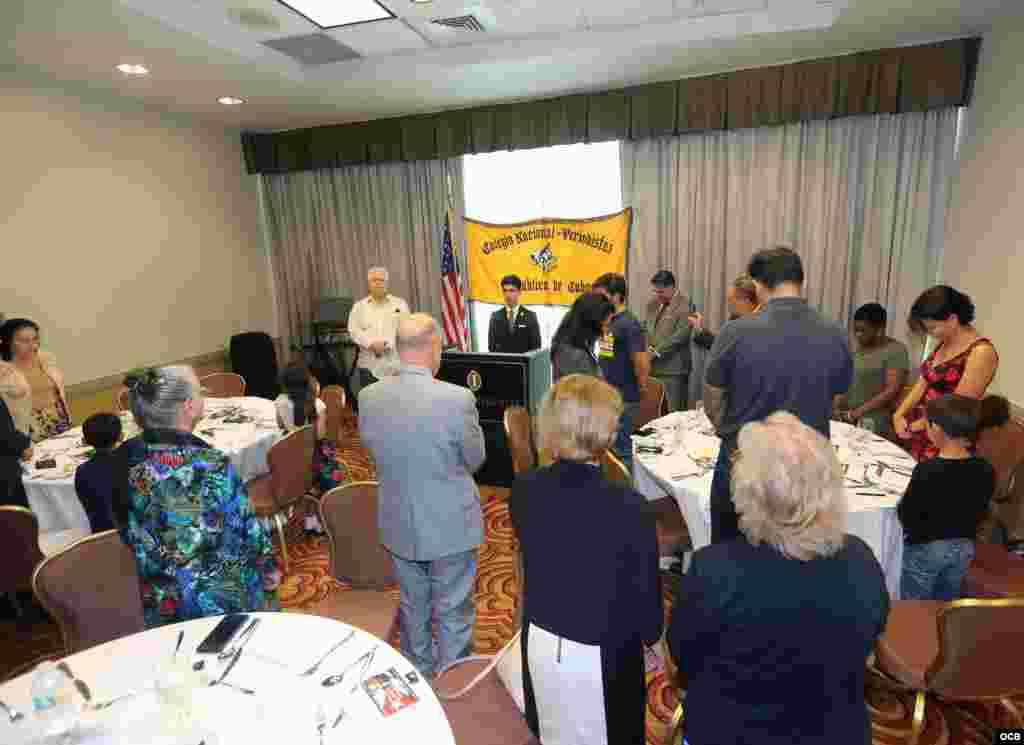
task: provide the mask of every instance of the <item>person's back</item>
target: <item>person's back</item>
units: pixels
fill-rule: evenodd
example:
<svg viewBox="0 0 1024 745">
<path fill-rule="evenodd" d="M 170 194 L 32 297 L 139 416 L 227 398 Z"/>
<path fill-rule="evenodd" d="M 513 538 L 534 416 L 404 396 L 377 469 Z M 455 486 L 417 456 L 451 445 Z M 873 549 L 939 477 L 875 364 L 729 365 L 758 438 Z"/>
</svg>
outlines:
<svg viewBox="0 0 1024 745">
<path fill-rule="evenodd" d="M 241 480 L 226 455 L 189 433 L 163 432 L 144 434 L 125 443 L 128 474 L 129 513 L 127 523 L 121 526 L 122 537 L 135 553 L 143 586 L 143 600 L 147 627 L 213 615 L 275 609 L 276 596 L 264 586 L 277 584 L 278 574 L 269 537 L 256 518 Z"/>
<path fill-rule="evenodd" d="M 700 620 L 685 618 L 671 629 L 670 644 L 690 683 L 687 693 L 687 736 L 692 745 L 713 743 L 867 745 L 871 740 L 868 714 L 864 701 L 865 661 L 883 627 L 889 606 L 883 574 L 869 547 L 858 538 L 847 535 L 846 544 L 836 555 L 804 561 L 787 558 L 770 545 L 752 546 L 745 538 L 714 544 L 695 552 L 677 608 L 700 597 Z"/>
<path fill-rule="evenodd" d="M 112 501 L 115 481 L 123 476 L 123 463 L 113 451 L 99 451 L 88 461 L 79 465 L 75 473 L 75 490 L 88 518 L 92 534 L 115 528 L 112 513 Z"/>
<path fill-rule="evenodd" d="M 629 640 L 653 643 L 660 634 L 663 617 L 657 577 L 657 546 L 654 518 L 641 494 L 625 486 L 607 481 L 597 466 L 567 461 L 560 461 L 520 477 L 513 486 L 509 509 L 523 555 L 528 619 L 553 633 L 587 644 L 621 643 Z M 565 526 L 579 522 L 581 514 L 586 516 L 586 529 L 565 531 Z"/>
<path fill-rule="evenodd" d="M 375 459 L 379 483 L 379 521 L 383 545 L 394 553 L 409 560 L 428 560 L 474 548 L 482 542 L 482 516 L 477 488 L 472 475 L 483 462 L 482 432 L 478 452 L 466 452 L 465 438 L 478 428 L 474 396 L 467 390 L 433 378 L 428 370 L 403 365 L 398 375 L 382 380 L 360 391 L 360 437 Z"/>
<path fill-rule="evenodd" d="M 758 314 L 732 321 L 724 326 L 715 342 L 707 375 L 708 384 L 727 391 L 726 406 L 719 433 L 724 439 L 731 439 L 745 423 L 762 419 L 779 410 L 793 412 L 799 419 L 828 437 L 833 397 L 847 389 L 852 379 L 852 361 L 845 335 L 837 325 L 826 321 L 800 298 L 777 298 L 769 301 Z"/>
</svg>

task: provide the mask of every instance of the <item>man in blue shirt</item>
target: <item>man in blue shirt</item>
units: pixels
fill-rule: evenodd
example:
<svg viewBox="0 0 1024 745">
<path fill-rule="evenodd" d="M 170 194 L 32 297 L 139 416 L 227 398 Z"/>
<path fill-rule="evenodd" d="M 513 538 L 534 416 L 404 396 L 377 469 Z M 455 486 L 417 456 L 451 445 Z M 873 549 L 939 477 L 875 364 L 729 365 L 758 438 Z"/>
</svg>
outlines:
<svg viewBox="0 0 1024 745">
<path fill-rule="evenodd" d="M 849 389 L 853 379 L 853 364 L 845 332 L 839 325 L 825 320 L 801 298 L 804 274 L 800 257 L 788 248 L 778 247 L 757 252 L 749 263 L 748 273 L 753 280 L 761 307 L 758 313 L 726 323 L 716 338 L 706 368 L 704 395 L 705 410 L 723 441 L 711 489 L 712 543 L 739 537 L 738 519 L 731 497 L 731 463 L 739 430 L 747 423 L 760 420 L 779 410 L 788 411 L 828 438 L 833 398 Z"/>
<path fill-rule="evenodd" d="M 592 290 L 605 295 L 615 308 L 615 314 L 609 323 L 607 335 L 599 341 L 599 364 L 607 382 L 618 389 L 623 398 L 624 408 L 613 449 L 632 476 L 632 443 L 631 438 L 634 420 L 639 411 L 641 392 L 646 386 L 650 372 L 650 363 L 643 328 L 634 315 L 626 309 L 627 291 L 626 281 L 622 274 L 606 273 L 593 282 Z"/>
</svg>

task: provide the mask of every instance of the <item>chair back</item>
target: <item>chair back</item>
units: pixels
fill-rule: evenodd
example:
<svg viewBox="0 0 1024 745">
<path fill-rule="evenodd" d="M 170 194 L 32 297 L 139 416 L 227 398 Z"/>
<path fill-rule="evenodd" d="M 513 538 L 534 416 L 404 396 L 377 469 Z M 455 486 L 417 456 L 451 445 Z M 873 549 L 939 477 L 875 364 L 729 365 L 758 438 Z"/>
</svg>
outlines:
<svg viewBox="0 0 1024 745">
<path fill-rule="evenodd" d="M 130 389 L 124 386 L 120 386 L 115 393 L 115 402 L 117 413 L 129 411 L 131 410 L 130 403 Z"/>
<path fill-rule="evenodd" d="M 1019 543 L 1024 542 L 1024 463 L 1019 463 L 1011 470 L 1007 483 L 1003 487 L 997 490 L 997 494 L 992 504 L 992 510 L 993 514 L 1005 530 L 1008 543 Z"/>
<path fill-rule="evenodd" d="M 1024 425 L 1012 418 L 1004 424 L 983 429 L 978 435 L 976 446 L 976 453 L 990 462 L 996 470 L 997 480 L 996 499 L 1006 492 L 1012 472 L 1020 463 L 1024 462 Z"/>
<path fill-rule="evenodd" d="M 519 406 L 505 408 L 504 417 L 504 429 L 512 460 L 513 471 L 517 475 L 533 470 L 536 466 L 536 462 L 531 433 L 531 421 L 529 412 L 526 408 Z"/>
<path fill-rule="evenodd" d="M 273 400 L 278 394 L 280 390 L 278 378 L 278 363 L 276 349 L 272 338 L 265 332 L 245 332 L 231 337 L 229 352 L 232 371 L 244 377 L 249 395 Z"/>
<path fill-rule="evenodd" d="M 313 485 L 313 458 L 315 447 L 315 431 L 310 423 L 286 435 L 272 445 L 267 455 L 267 459 L 270 471 L 271 491 L 278 511 L 282 511 L 303 498 Z"/>
<path fill-rule="evenodd" d="M 347 580 L 357 587 L 380 587 L 394 583 L 393 565 L 390 553 L 380 544 L 378 520 L 378 482 L 374 481 L 352 482 L 333 488 L 321 497 L 319 508 L 321 522 L 329 538 L 330 550 L 330 572 L 335 578 Z"/>
<path fill-rule="evenodd" d="M 1004 698 L 1024 692 L 1024 598 L 980 599 L 971 598 L 951 602 L 941 607 L 937 615 L 939 653 L 926 674 L 929 689 L 943 697 L 959 699 L 982 698 Z"/>
<path fill-rule="evenodd" d="M 71 654 L 145 629 L 140 584 L 134 553 L 123 542 L 115 529 L 81 539 L 59 553 L 45 559 L 36 569 L 32 579 L 33 590 L 39 602 L 56 620 L 63 638 L 66 654 Z"/>
<path fill-rule="evenodd" d="M 44 558 L 39 546 L 39 527 L 37 518 L 32 511 L 24 507 L 15 505 L 0 505 L 0 595 L 32 588 L 32 574 Z"/>
<path fill-rule="evenodd" d="M 219 398 L 241 397 L 245 395 L 246 383 L 242 376 L 235 373 L 221 372 L 208 374 L 199 380 L 201 386 L 206 389 L 208 397 Z"/>
<path fill-rule="evenodd" d="M 632 479 L 626 467 L 620 459 L 609 449 L 602 457 L 602 471 L 606 479 L 612 482 L 622 483 L 632 487 Z"/>
<path fill-rule="evenodd" d="M 647 385 L 641 392 L 641 397 L 638 413 L 633 424 L 635 429 L 643 428 L 647 423 L 660 417 L 665 403 L 665 392 L 664 383 L 650 376 Z"/>
<path fill-rule="evenodd" d="M 326 407 L 326 414 L 327 420 L 325 430 L 327 439 L 335 442 L 339 440 L 346 401 L 345 392 L 341 386 L 335 385 L 325 386 L 321 391 L 320 397 Z"/>
</svg>

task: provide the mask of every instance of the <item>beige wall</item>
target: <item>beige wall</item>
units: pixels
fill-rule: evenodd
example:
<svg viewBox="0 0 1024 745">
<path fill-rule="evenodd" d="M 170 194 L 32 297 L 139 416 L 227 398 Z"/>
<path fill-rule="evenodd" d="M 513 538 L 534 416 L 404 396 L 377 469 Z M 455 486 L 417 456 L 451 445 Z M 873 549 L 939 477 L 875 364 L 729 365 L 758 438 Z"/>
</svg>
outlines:
<svg viewBox="0 0 1024 745">
<path fill-rule="evenodd" d="M 274 333 L 270 281 L 259 221 L 257 183 L 244 172 L 238 132 L 148 111 L 127 100 L 93 92 L 77 95 L 0 71 L 0 117 L 4 147 L 0 191 L 0 313 L 35 319 L 42 328 L 44 346 L 54 353 L 70 384 L 111 376 L 142 365 L 185 359 L 224 349 L 232 334 L 250 329 Z"/>
<path fill-rule="evenodd" d="M 995 31 L 984 38 L 973 102 L 970 108 L 961 153 L 961 170 L 949 213 L 943 275 L 946 282 L 971 295 L 977 305 L 978 329 L 994 340 L 1002 361 L 992 391 L 1003 393 L 1019 405 L 1024 404 L 1024 342 L 1020 320 L 1022 281 L 1024 277 L 1024 14 L 999 25 Z"/>
</svg>

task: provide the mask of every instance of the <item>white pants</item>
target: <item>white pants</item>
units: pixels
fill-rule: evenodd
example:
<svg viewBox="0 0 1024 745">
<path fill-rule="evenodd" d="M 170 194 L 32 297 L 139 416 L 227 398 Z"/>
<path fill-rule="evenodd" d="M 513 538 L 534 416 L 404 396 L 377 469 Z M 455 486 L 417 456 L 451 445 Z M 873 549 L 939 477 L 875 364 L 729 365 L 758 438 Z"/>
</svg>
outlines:
<svg viewBox="0 0 1024 745">
<path fill-rule="evenodd" d="M 529 625 L 527 658 L 538 716 L 540 741 L 545 745 L 608 745 L 600 647 L 577 643 L 553 634 L 533 623 Z"/>
</svg>

